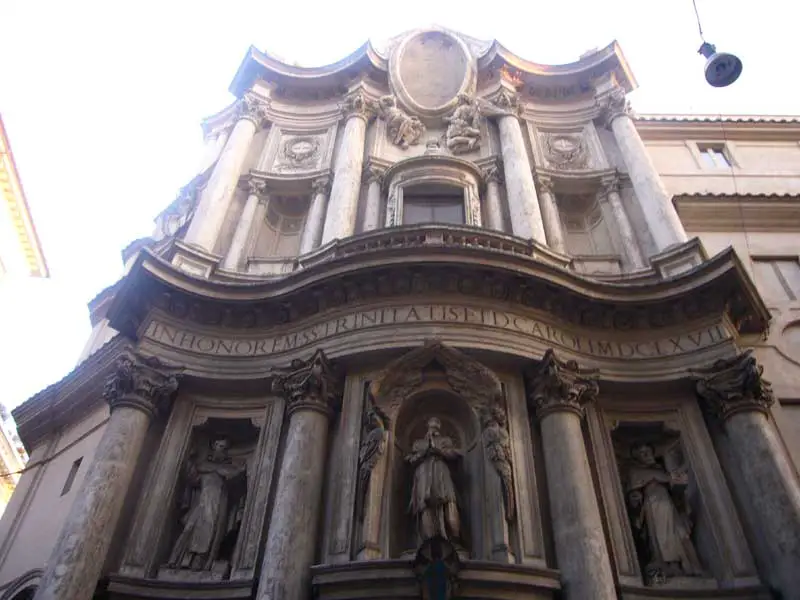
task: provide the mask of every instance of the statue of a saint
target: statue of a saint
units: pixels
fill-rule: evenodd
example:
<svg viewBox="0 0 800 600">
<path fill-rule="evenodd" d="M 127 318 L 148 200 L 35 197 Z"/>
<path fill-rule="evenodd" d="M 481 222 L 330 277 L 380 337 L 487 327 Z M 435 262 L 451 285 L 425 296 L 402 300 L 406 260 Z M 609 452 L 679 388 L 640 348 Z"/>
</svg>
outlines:
<svg viewBox="0 0 800 600">
<path fill-rule="evenodd" d="M 186 510 L 181 520 L 183 528 L 172 549 L 167 565 L 171 569 L 190 569 L 196 571 L 210 571 L 220 554 L 220 548 L 226 535 L 237 531 L 241 521 L 244 503 L 244 493 L 233 493 L 235 489 L 246 490 L 241 479 L 245 478 L 246 464 L 244 460 L 231 457 L 229 453 L 229 441 L 225 439 L 214 439 L 211 443 L 211 449 L 207 456 L 188 462 L 188 479 L 182 506 Z"/>
<path fill-rule="evenodd" d="M 484 409 L 482 416 L 484 430 L 482 434 L 486 455 L 498 474 L 501 481 L 506 520 L 513 521 L 515 513 L 515 504 L 512 465 L 510 440 L 506 425 L 506 418 L 505 411 L 496 405 Z"/>
<path fill-rule="evenodd" d="M 396 106 L 395 96 L 387 95 L 380 98 L 378 102 L 378 111 L 381 117 L 386 123 L 388 135 L 394 144 L 403 149 L 407 149 L 411 145 L 415 145 L 419 143 L 420 138 L 426 130 L 425 126 L 416 116 L 410 116 Z"/>
<path fill-rule="evenodd" d="M 663 583 L 670 576 L 696 576 L 702 574 L 702 568 L 691 538 L 692 525 L 687 511 L 679 511 L 676 499 L 684 505 L 682 496 L 688 483 L 688 473 L 682 469 L 669 472 L 656 459 L 654 447 L 646 443 L 637 443 L 630 449 L 634 463 L 628 468 L 626 493 L 634 530 L 639 538 L 641 548 L 646 555 L 645 577 L 648 584 Z"/>
<path fill-rule="evenodd" d="M 457 99 L 458 104 L 453 113 L 444 119 L 448 124 L 446 132 L 446 144 L 449 150 L 455 154 L 465 153 L 476 149 L 480 142 L 481 133 L 479 127 L 480 112 L 477 103 L 473 103 L 467 94 L 459 94 Z"/>
<path fill-rule="evenodd" d="M 437 418 L 430 418 L 427 423 L 426 436 L 413 442 L 411 453 L 405 458 L 414 469 L 412 493 L 409 507 L 417 522 L 417 530 L 422 542 L 438 535 L 445 539 L 460 538 L 460 524 L 456 491 L 448 463 L 455 462 L 462 456 L 462 452 L 455 448 L 451 438 L 441 435 L 441 421 Z"/>
</svg>

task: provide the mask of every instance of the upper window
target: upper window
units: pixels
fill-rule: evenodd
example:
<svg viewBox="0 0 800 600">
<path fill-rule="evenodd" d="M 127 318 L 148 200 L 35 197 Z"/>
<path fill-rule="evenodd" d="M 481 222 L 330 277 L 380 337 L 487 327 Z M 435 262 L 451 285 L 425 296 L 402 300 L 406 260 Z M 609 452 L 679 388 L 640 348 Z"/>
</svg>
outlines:
<svg viewBox="0 0 800 600">
<path fill-rule="evenodd" d="M 403 193 L 403 225 L 409 225 L 429 223 L 465 224 L 464 189 L 441 185 L 426 185 L 406 188 Z"/>
<path fill-rule="evenodd" d="M 593 195 L 559 194 L 557 199 L 565 234 L 567 250 L 573 256 L 608 255 L 616 254 L 611 240 L 611 236 L 603 217 L 601 209 Z"/>
<path fill-rule="evenodd" d="M 711 144 L 698 144 L 698 149 L 703 166 L 707 168 L 730 168 L 732 165 L 728 152 L 724 144 L 720 143 L 715 143 Z"/>
<path fill-rule="evenodd" d="M 256 240 L 255 257 L 292 257 L 298 255 L 301 237 L 307 215 L 308 203 L 307 198 L 294 196 L 277 196 L 270 196 L 267 204 L 265 220 Z"/>
<path fill-rule="evenodd" d="M 797 301 L 800 296 L 800 263 L 796 257 L 765 259 L 753 258 L 753 265 L 755 278 L 758 289 L 767 302 L 780 303 Z"/>
<path fill-rule="evenodd" d="M 73 462 L 62 489 L 61 496 L 66 495 L 71 489 L 79 469 L 82 462 L 82 456 Z"/>
</svg>

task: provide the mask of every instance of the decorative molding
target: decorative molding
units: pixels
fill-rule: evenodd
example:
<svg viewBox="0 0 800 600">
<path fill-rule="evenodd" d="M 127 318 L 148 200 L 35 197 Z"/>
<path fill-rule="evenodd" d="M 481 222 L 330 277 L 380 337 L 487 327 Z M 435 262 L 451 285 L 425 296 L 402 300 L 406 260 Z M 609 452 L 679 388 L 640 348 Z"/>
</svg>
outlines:
<svg viewBox="0 0 800 600">
<path fill-rule="evenodd" d="M 261 197 L 265 195 L 267 191 L 267 183 L 262 179 L 254 177 L 250 177 L 242 181 L 243 186 L 246 190 L 248 195 L 253 195 L 259 197 Z"/>
<path fill-rule="evenodd" d="M 117 358 L 114 375 L 105 383 L 103 397 L 108 403 L 112 412 L 118 408 L 125 407 L 137 408 L 152 416 L 158 413 L 167 411 L 173 395 L 177 390 L 181 370 L 166 365 L 155 357 L 145 357 L 131 351 L 126 351 Z"/>
<path fill-rule="evenodd" d="M 547 176 L 539 175 L 536 180 L 540 193 L 543 193 L 553 195 L 555 183 L 551 178 Z"/>
<path fill-rule="evenodd" d="M 724 421 L 739 412 L 756 411 L 768 414 L 770 407 L 775 401 L 770 382 L 763 378 L 763 366 L 758 364 L 752 352 L 752 348 L 730 359 L 720 359 L 707 368 L 689 371 L 696 384 L 696 391 L 700 399 L 705 401 L 708 408 Z"/>
<path fill-rule="evenodd" d="M 531 370 L 528 375 L 531 387 L 529 394 L 529 401 L 539 420 L 554 412 L 565 411 L 573 412 L 582 418 L 584 414 L 584 404 L 595 399 L 599 391 L 597 369 L 581 369 L 575 360 L 562 361 L 557 358 L 553 350 L 549 349 L 538 366 Z"/>
<path fill-rule="evenodd" d="M 283 394 L 287 401 L 287 410 L 290 415 L 294 412 L 302 410 L 314 410 L 329 416 L 340 407 L 342 394 L 342 381 L 341 374 L 330 363 L 322 350 L 317 350 L 308 360 L 294 359 L 288 368 L 274 369 L 273 392 Z"/>
</svg>

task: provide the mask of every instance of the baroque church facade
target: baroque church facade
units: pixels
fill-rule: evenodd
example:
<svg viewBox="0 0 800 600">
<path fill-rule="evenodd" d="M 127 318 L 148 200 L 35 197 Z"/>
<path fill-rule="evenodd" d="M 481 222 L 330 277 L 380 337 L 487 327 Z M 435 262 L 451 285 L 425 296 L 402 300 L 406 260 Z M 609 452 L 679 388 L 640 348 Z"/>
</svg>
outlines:
<svg viewBox="0 0 800 600">
<path fill-rule="evenodd" d="M 251 47 L 230 85 L 236 102 L 202 123 L 209 152 L 202 169 L 158 219 L 155 234 L 125 249 L 125 275 L 90 303 L 94 331 L 75 370 L 13 411 L 31 460 L 0 523 L 0 598 L 50 600 L 170 598 L 347 599 L 495 599 L 800 598 L 800 326 L 793 320 L 800 295 L 800 124 L 795 119 L 639 117 L 625 99 L 637 84 L 616 42 L 567 65 L 539 65 L 514 55 L 497 42 L 485 42 L 438 27 L 404 33 L 380 48 L 369 43 L 339 62 L 320 68 L 296 68 Z"/>
</svg>

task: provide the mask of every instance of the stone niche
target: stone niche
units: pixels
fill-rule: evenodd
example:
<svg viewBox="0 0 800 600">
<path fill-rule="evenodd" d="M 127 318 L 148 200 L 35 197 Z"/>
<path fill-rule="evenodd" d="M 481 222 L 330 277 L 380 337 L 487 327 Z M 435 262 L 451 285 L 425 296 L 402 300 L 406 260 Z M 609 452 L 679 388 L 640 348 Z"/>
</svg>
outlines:
<svg viewBox="0 0 800 600">
<path fill-rule="evenodd" d="M 462 353 L 435 342 L 410 352 L 389 365 L 382 375 L 371 383 L 362 436 L 358 478 L 355 553 L 357 559 L 398 558 L 412 559 L 423 544 L 432 538 L 444 538 L 455 547 L 462 558 L 485 559 L 514 563 L 510 534 L 514 526 L 515 499 L 511 453 L 500 383 L 493 372 Z"/>
</svg>

